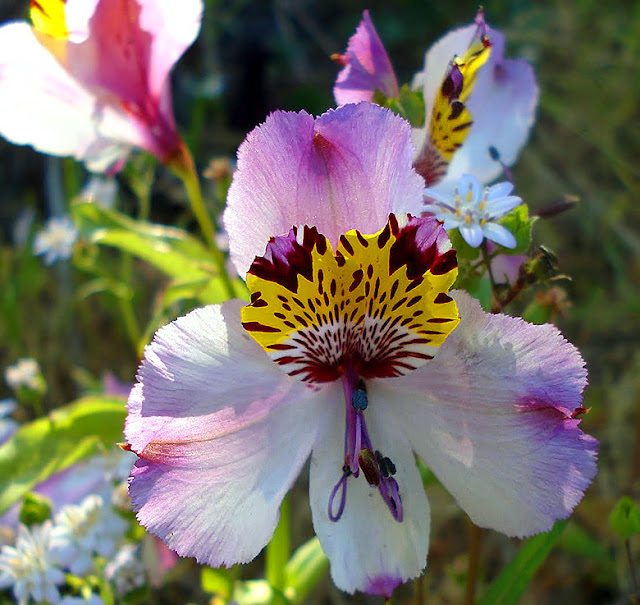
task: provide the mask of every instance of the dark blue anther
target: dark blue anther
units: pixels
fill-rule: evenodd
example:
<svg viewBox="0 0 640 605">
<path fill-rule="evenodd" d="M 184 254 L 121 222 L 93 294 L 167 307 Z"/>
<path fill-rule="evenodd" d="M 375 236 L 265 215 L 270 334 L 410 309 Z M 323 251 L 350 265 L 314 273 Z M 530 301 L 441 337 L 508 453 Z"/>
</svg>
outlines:
<svg viewBox="0 0 640 605">
<path fill-rule="evenodd" d="M 496 147 L 492 146 L 491 145 L 488 149 L 489 154 L 492 160 L 496 161 L 500 161 L 500 154 Z"/>
<path fill-rule="evenodd" d="M 361 411 L 365 410 L 368 406 L 368 397 L 366 391 L 362 389 L 357 389 L 353 391 L 352 400 L 352 406 L 356 411 L 360 410 Z"/>
</svg>

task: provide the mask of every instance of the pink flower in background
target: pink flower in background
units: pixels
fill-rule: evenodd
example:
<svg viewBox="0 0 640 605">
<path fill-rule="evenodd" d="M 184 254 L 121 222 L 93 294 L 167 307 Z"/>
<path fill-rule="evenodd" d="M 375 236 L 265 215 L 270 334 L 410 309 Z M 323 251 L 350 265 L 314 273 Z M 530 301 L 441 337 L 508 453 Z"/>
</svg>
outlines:
<svg viewBox="0 0 640 605">
<path fill-rule="evenodd" d="M 415 453 L 425 461 L 476 524 L 519 537 L 550 529 L 555 520 L 569 516 L 595 474 L 596 441 L 578 427 L 586 375 L 582 358 L 552 325 L 536 326 L 510 316 L 486 314 L 466 293 L 446 294 L 457 274 L 455 254 L 441 224 L 432 217 L 411 218 L 422 206 L 423 180 L 413 171 L 409 124 L 388 110 L 365 103 L 344 106 L 315 118 L 305 113 L 275 112 L 243 142 L 225 216 L 233 262 L 246 277 L 252 303 L 236 300 L 194 311 L 159 330 L 146 352 L 130 397 L 125 436 L 138 457 L 131 474 L 129 491 L 140 523 L 179 553 L 215 567 L 252 560 L 269 541 L 277 524 L 280 504 L 310 455 L 310 504 L 314 528 L 331 563 L 331 574 L 338 588 L 389 596 L 398 584 L 420 574 L 426 565 L 430 524 L 429 504 L 415 462 Z"/>
<path fill-rule="evenodd" d="M 29 144 L 41 152 L 63 156 L 70 155 L 82 161 L 93 171 L 116 171 L 132 147 L 142 148 L 157 156 L 164 163 L 180 154 L 182 143 L 177 133 L 173 115 L 169 75 L 172 68 L 198 34 L 202 10 L 202 0 L 67 0 L 40 0 L 32 3 L 31 11 L 34 27 L 25 22 L 10 22 L 0 27 L 0 133 L 15 144 Z"/>
<path fill-rule="evenodd" d="M 364 10 L 363 18 L 354 35 L 350 39 L 345 55 L 334 55 L 332 58 L 345 67 L 338 75 L 334 90 L 334 95 L 338 105 L 363 101 L 372 101 L 376 90 L 380 91 L 387 98 L 397 97 L 399 93 L 396 76 L 386 51 L 375 29 L 368 10 Z"/>
</svg>

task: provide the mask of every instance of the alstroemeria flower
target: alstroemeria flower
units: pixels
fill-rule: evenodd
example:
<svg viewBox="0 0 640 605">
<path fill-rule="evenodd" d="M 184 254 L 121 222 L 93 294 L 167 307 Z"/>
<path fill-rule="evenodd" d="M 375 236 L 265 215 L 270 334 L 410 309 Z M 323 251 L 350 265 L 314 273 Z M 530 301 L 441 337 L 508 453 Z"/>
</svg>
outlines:
<svg viewBox="0 0 640 605">
<path fill-rule="evenodd" d="M 434 217 L 412 218 L 407 214 L 421 208 L 423 180 L 413 171 L 409 124 L 388 110 L 364 103 L 332 110 L 316 119 L 305 113 L 276 112 L 250 134 L 241 147 L 225 217 L 232 259 L 246 276 L 252 303 L 235 300 L 198 309 L 159 330 L 146 352 L 130 397 L 125 433 L 132 450 L 140 456 L 131 473 L 130 494 L 140 522 L 179 553 L 216 567 L 251 560 L 268 542 L 277 524 L 279 505 L 310 455 L 310 496 L 314 528 L 330 561 L 333 580 L 341 589 L 389 595 L 399 583 L 420 574 L 426 564 L 430 524 L 428 503 L 413 454 L 419 454 L 477 524 L 520 537 L 549 529 L 555 520 L 568 516 L 595 473 L 595 441 L 577 427 L 586 372 L 580 355 L 551 325 L 535 326 L 504 315 L 487 315 L 466 293 L 446 294 L 457 273 L 455 253 L 441 224 Z"/>
<path fill-rule="evenodd" d="M 426 112 L 425 127 L 414 129 L 413 138 L 416 148 L 415 167 L 430 187 L 438 183 L 449 190 L 463 174 L 472 174 L 484 185 L 499 177 L 504 167 L 514 163 L 532 125 L 538 97 L 538 91 L 532 66 L 525 61 L 504 58 L 505 35 L 486 24 L 481 10 L 473 24 L 450 32 L 433 44 L 426 53 L 424 67 L 413 79 L 412 88 L 423 90 Z M 397 81 L 386 52 L 376 33 L 369 15 L 365 12 L 363 20 L 350 40 L 345 58 L 347 66 L 339 75 L 333 92 L 338 104 L 372 99 L 377 89 L 388 97 L 397 96 L 397 84 L 393 87 L 383 84 Z"/>
<path fill-rule="evenodd" d="M 202 0 L 40 0 L 31 4 L 32 26 L 25 22 L 11 22 L 0 27 L 0 133 L 10 141 L 19 144 L 29 144 L 41 152 L 63 156 L 70 155 L 85 162 L 90 171 L 116 170 L 132 146 L 145 149 L 166 163 L 180 152 L 181 142 L 176 130 L 172 108 L 169 74 L 173 66 L 195 38 L 199 30 L 202 10 Z"/>
<path fill-rule="evenodd" d="M 338 105 L 363 101 L 373 102 L 375 92 L 380 91 L 385 97 L 390 98 L 398 96 L 399 92 L 396 76 L 386 51 L 373 24 L 368 10 L 364 10 L 363 18 L 355 33 L 350 39 L 346 52 L 342 55 L 336 54 L 331 57 L 344 67 L 338 75 L 334 89 L 334 95 Z"/>
</svg>

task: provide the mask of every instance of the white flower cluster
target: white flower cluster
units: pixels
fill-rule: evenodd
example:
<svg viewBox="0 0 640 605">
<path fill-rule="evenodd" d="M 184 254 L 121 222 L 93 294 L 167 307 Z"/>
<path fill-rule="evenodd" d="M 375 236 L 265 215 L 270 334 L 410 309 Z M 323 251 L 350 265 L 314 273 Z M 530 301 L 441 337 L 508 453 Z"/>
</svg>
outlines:
<svg viewBox="0 0 640 605">
<path fill-rule="evenodd" d="M 65 572 L 82 577 L 96 572 L 95 557 L 100 556 L 108 561 L 104 571 L 104 578 L 112 583 L 119 595 L 144 584 L 147 576 L 140 556 L 136 556 L 138 545 L 124 543 L 128 522 L 114 508 L 115 497 L 119 492 L 119 486 L 114 487 L 114 482 L 122 480 L 122 468 L 131 466 L 131 457 L 120 451 L 120 455 L 99 457 L 94 461 L 104 474 L 106 489 L 101 490 L 102 496 L 94 493 L 85 496 L 81 503 L 64 505 L 53 519 L 29 528 L 20 524 L 15 545 L 7 545 L 0 547 L 0 590 L 11 588 L 17 603 L 21 605 L 33 602 L 46 602 L 52 605 L 68 605 L 79 604 L 100 605 L 104 601 L 97 594 L 89 593 L 78 596 L 62 596 L 61 591 L 66 581 Z"/>
<path fill-rule="evenodd" d="M 39 380 L 41 373 L 40 367 L 36 359 L 30 358 L 21 358 L 14 364 L 5 369 L 4 377 L 8 385 L 15 391 L 23 387 L 31 389 L 37 389 Z"/>
</svg>

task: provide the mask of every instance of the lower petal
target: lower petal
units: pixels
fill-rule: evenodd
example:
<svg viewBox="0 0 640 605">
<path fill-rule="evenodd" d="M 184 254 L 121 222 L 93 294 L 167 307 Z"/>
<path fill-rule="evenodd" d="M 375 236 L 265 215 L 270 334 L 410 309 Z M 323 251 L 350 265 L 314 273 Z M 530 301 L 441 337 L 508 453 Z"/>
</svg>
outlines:
<svg viewBox="0 0 640 605">
<path fill-rule="evenodd" d="M 129 491 L 140 522 L 177 552 L 213 566 L 247 561 L 256 556 L 269 540 L 277 524 L 280 503 L 310 452 L 318 428 L 314 409 L 324 403 L 325 392 L 313 390 L 283 374 L 240 326 L 240 301 L 230 301 L 222 305 L 199 309 L 161 329 L 146 350 L 136 385 L 131 393 L 125 433 L 130 446 L 140 457 L 132 472 Z"/>
<path fill-rule="evenodd" d="M 344 437 L 344 408 L 340 400 L 342 394 L 336 390 L 336 405 L 327 411 L 313 449 L 310 476 L 310 495 L 314 528 L 330 561 L 332 579 L 338 587 L 350 593 L 361 591 L 389 597 L 396 586 L 419 575 L 426 565 L 430 525 L 428 501 L 410 448 L 393 411 L 394 402 L 380 399 L 378 385 L 385 381 L 372 381 L 369 385 L 369 406 L 366 412 L 369 431 L 373 445 L 394 462 L 397 472 L 394 476 L 398 483 L 404 516 L 402 523 L 395 520 L 376 488 L 369 485 L 362 474 L 347 480 L 345 509 L 339 521 L 330 521 L 328 514 L 328 502 L 332 489 L 342 474 Z"/>
<path fill-rule="evenodd" d="M 387 398 L 395 398 L 396 413 L 412 419 L 404 429 L 415 451 L 422 457 L 475 523 L 514 536 L 523 537 L 550 529 L 555 520 L 567 517 L 580 500 L 596 472 L 596 440 L 580 431 L 576 415 L 581 412 L 581 393 L 586 381 L 584 363 L 576 349 L 565 340 L 555 327 L 531 325 L 520 319 L 484 313 L 476 301 L 459 292 L 456 297 L 462 322 L 442 345 L 438 354 L 429 364 L 403 377 L 386 381 Z"/>
</svg>

